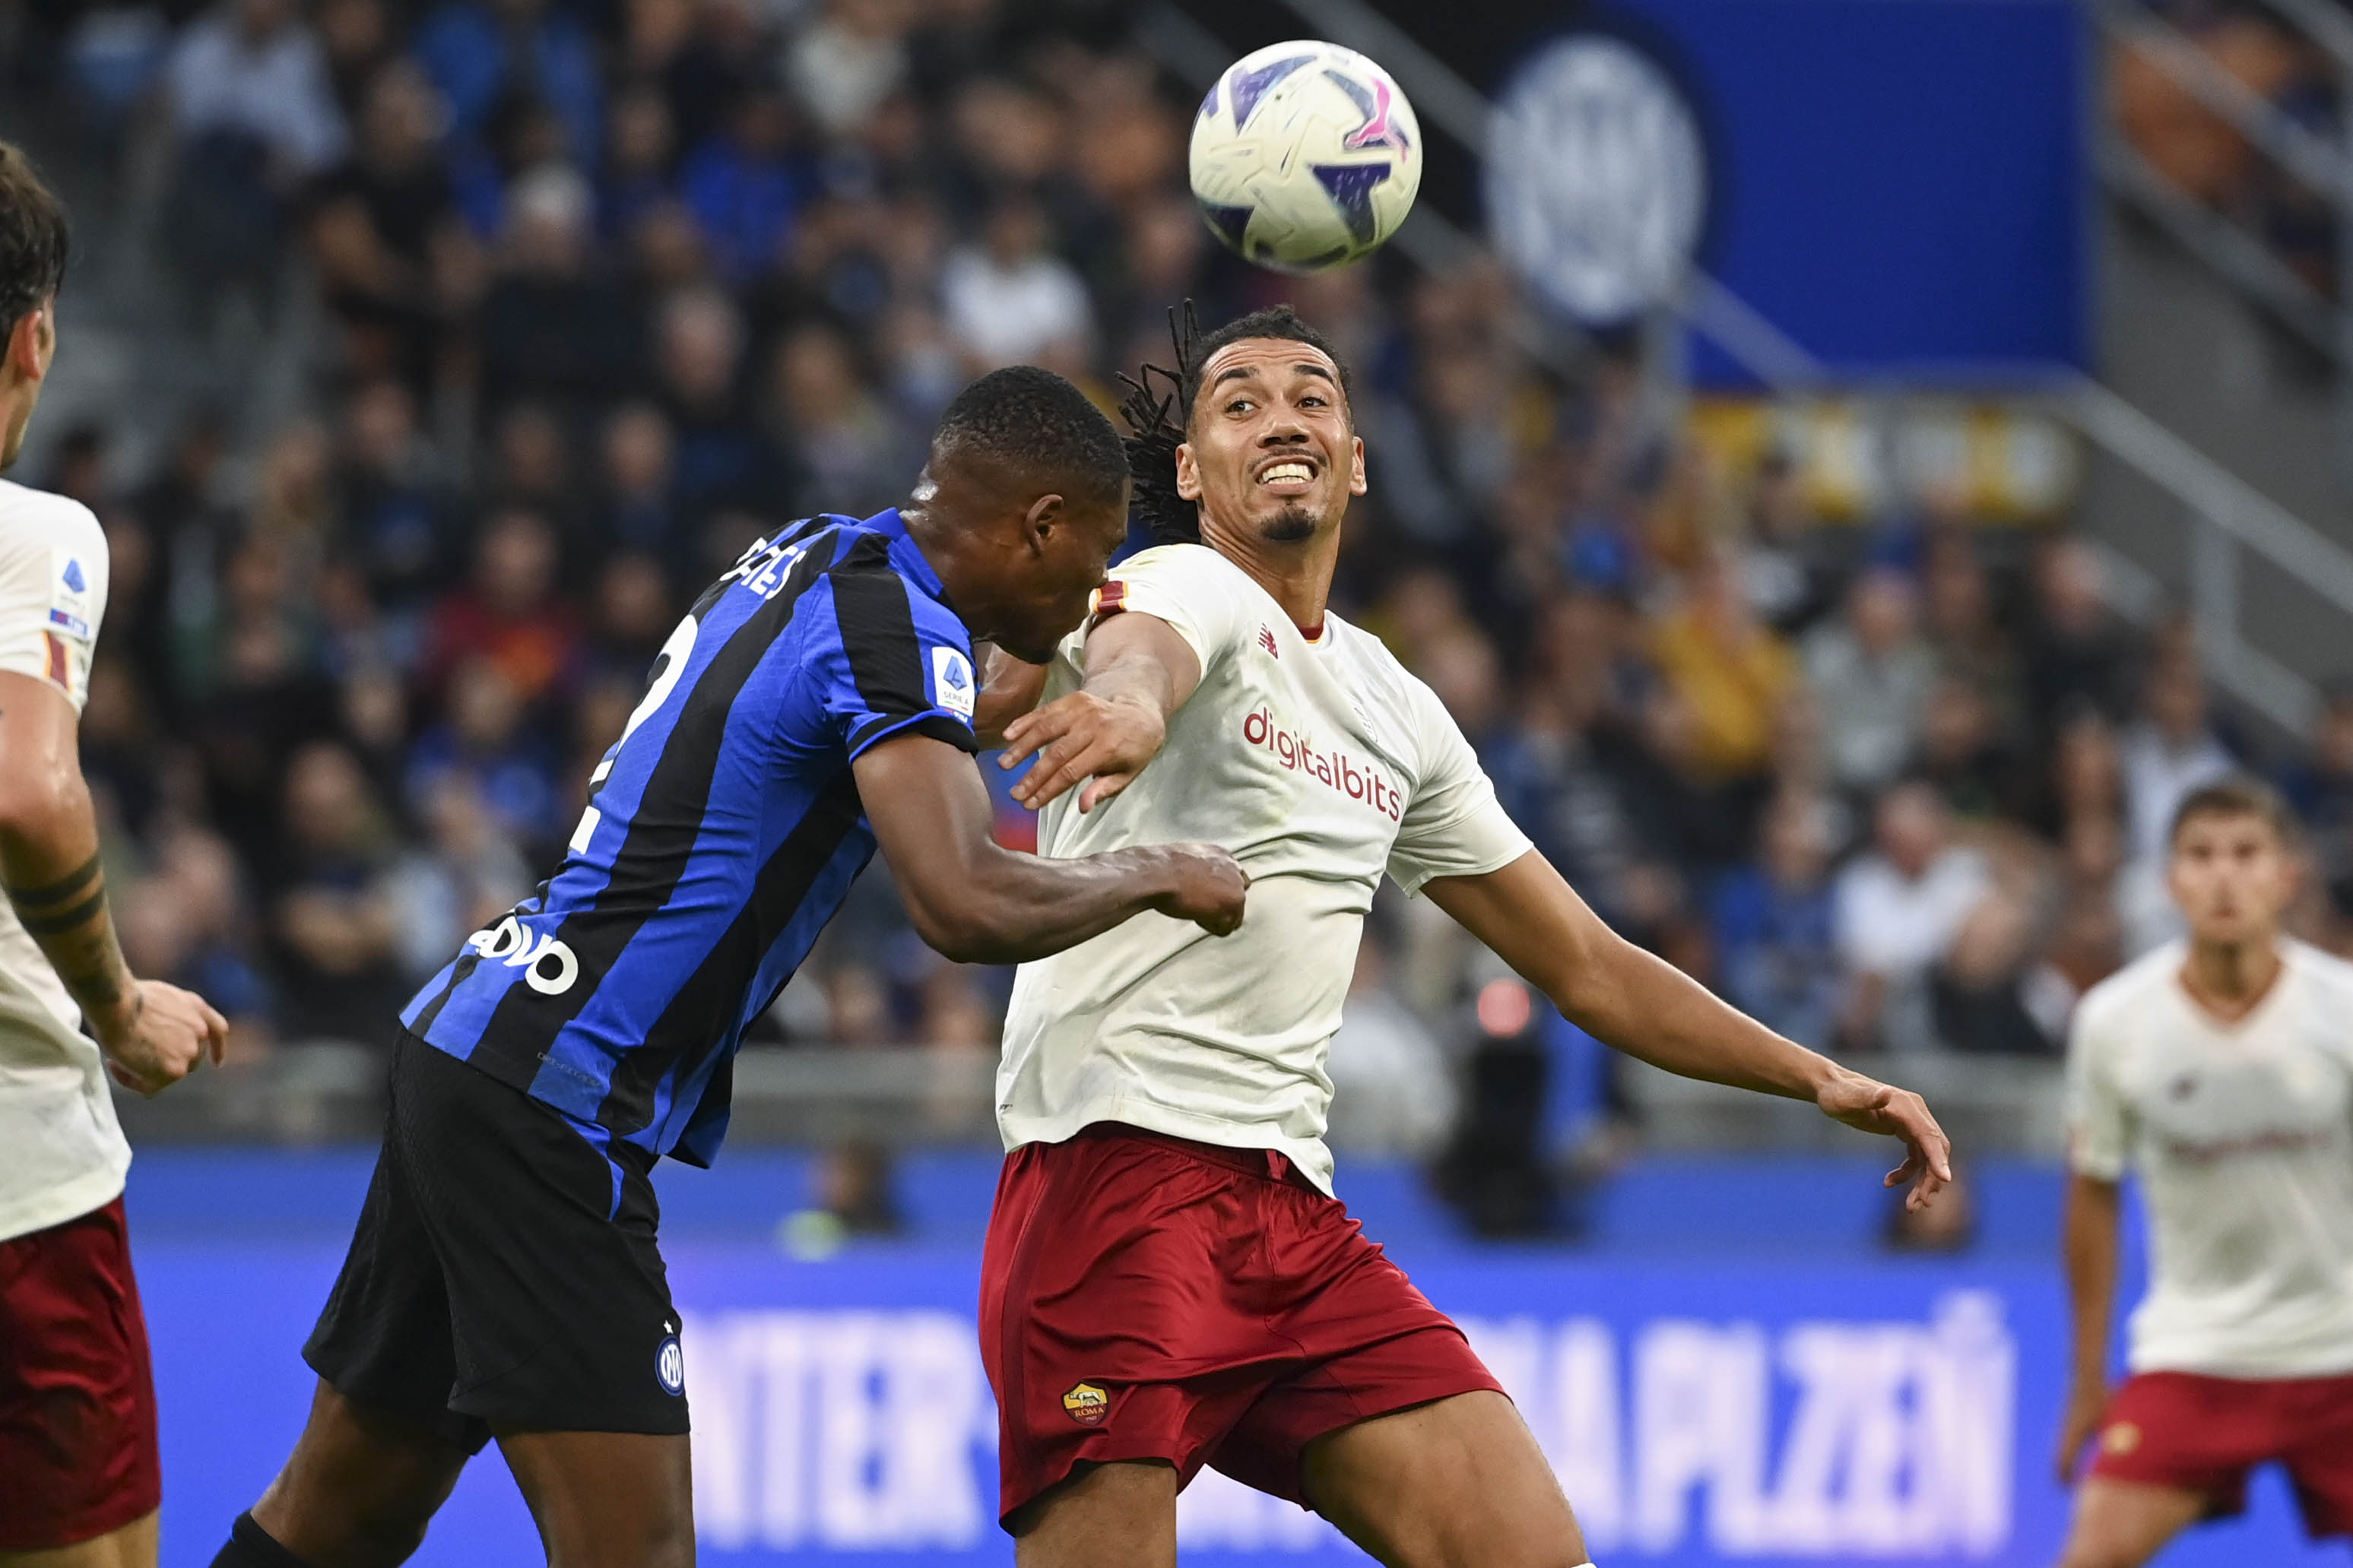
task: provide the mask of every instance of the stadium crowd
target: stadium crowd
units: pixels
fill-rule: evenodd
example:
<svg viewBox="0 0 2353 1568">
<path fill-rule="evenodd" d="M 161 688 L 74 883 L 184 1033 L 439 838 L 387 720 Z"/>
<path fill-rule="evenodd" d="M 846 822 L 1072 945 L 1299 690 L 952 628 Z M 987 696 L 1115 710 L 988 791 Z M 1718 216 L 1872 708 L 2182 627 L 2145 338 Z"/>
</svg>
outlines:
<svg viewBox="0 0 2353 1568">
<path fill-rule="evenodd" d="M 1351 358 L 1373 489 L 1351 516 L 1338 609 L 1378 631 L 1445 699 L 1520 822 L 1608 919 L 1783 1031 L 1835 1052 L 2052 1053 L 2074 996 L 2169 931 L 2156 858 L 2173 802 L 2251 755 L 2215 712 L 2186 639 L 2135 636 L 2105 605 L 2097 557 L 2060 531 L 1990 525 L 1961 505 L 1902 503 L 1854 522 L 1816 516 L 1801 451 L 1725 464 L 1652 414 L 1631 342 L 1532 356 L 1512 282 L 1486 264 L 1423 278 L 1398 258 L 1303 281 L 1250 271 L 1213 246 L 1182 185 L 1189 97 L 1125 43 L 1121 7 L 968 0 L 228 0 L 180 20 L 129 88 L 172 126 L 165 247 L 193 310 L 246 296 L 264 317 L 288 279 L 315 287 L 322 322 L 306 412 L 267 431 L 197 414 L 141 473 L 121 471 L 121 430 L 84 423 L 24 479 L 88 501 L 112 540 L 115 586 L 83 731 L 133 965 L 198 988 L 232 1016 L 241 1058 L 321 1038 L 385 1042 L 403 998 L 561 855 L 592 766 L 635 705 L 649 659 L 686 603 L 756 535 L 810 510 L 871 512 L 905 493 L 935 413 L 978 370 L 1037 362 L 1113 397 L 1114 371 L 1167 355 L 1164 310 L 1189 295 L 1207 321 L 1288 296 Z M 1379 909 L 1335 1061 L 1343 1135 L 1415 1149 L 1441 1142 L 1478 969 L 1440 916 L 1400 900 Z M 873 875 L 759 1038 L 991 1050 L 1006 978 L 930 958 Z M 2304 928 L 2327 941 L 2353 916 L 2353 695 L 2284 773 L 2323 872 Z M 49 35 L 68 63 L 91 26 L 60 12 Z"/>
</svg>

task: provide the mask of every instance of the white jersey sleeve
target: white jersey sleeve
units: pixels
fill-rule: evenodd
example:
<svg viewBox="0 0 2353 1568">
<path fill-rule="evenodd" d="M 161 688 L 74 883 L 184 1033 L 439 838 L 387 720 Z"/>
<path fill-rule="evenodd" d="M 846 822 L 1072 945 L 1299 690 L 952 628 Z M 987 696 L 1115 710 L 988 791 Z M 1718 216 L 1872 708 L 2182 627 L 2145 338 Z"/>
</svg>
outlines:
<svg viewBox="0 0 2353 1568">
<path fill-rule="evenodd" d="M 1421 757 L 1420 770 L 1388 862 L 1388 873 L 1409 896 L 1436 876 L 1480 875 L 1504 868 L 1529 851 L 1533 844 L 1504 812 L 1472 748 L 1434 692 L 1417 680 L 1411 683 L 1411 716 Z"/>
<path fill-rule="evenodd" d="M 2069 1167 L 2085 1177 L 2111 1183 L 2122 1180 L 2130 1156 L 2133 1133 L 2131 1107 L 2116 1078 L 2116 995 L 2095 988 L 2077 1007 L 2070 1024 L 2066 1068 Z"/>
<path fill-rule="evenodd" d="M 90 663 L 107 600 L 109 561 L 106 540 L 94 516 L 84 507 L 67 499 L 16 489 L 12 494 L 38 512 L 37 526 L 18 526 L 0 534 L 0 669 L 48 682 L 63 692 L 79 711 L 87 699 Z"/>
<path fill-rule="evenodd" d="M 1254 605 L 1264 595 L 1241 571 L 1214 551 L 1201 545 L 1179 544 L 1146 549 L 1113 568 L 1096 600 L 1099 616 L 1131 612 L 1152 616 L 1170 625 L 1195 652 L 1204 680 L 1242 644 L 1259 620 Z"/>
</svg>

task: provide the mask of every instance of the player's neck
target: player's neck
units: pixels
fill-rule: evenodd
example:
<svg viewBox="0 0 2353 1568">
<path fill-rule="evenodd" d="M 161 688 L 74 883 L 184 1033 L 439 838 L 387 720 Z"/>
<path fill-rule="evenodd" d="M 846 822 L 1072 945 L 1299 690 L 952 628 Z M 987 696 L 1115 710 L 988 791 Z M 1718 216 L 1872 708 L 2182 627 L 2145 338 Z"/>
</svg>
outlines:
<svg viewBox="0 0 2353 1568">
<path fill-rule="evenodd" d="M 1296 627 L 1310 635 L 1320 633 L 1324 623 L 1331 585 L 1336 565 L 1338 537 L 1336 529 L 1304 541 L 1275 542 L 1246 532 L 1221 529 L 1204 517 L 1201 541 L 1239 566 L 1275 600 Z"/>
<path fill-rule="evenodd" d="M 2261 938 L 2245 942 L 2209 942 L 2193 937 L 2179 973 L 2182 985 L 2199 1005 L 2226 1022 L 2235 1023 L 2248 1015 L 2265 998 L 2284 968 L 2275 934 L 2267 933 Z"/>
</svg>

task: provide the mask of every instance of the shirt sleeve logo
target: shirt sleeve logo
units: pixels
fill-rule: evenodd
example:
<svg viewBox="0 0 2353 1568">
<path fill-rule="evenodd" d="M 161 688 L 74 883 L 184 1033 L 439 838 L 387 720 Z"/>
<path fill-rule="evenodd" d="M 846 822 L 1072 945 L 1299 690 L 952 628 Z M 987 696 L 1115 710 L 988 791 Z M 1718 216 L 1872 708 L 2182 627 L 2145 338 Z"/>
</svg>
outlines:
<svg viewBox="0 0 2353 1568">
<path fill-rule="evenodd" d="M 79 558 L 57 548 L 52 556 L 54 573 L 50 603 L 45 618 L 49 631 L 88 644 L 92 638 L 89 573 Z"/>
<path fill-rule="evenodd" d="M 960 650 L 947 647 L 934 647 L 932 651 L 934 700 L 939 707 L 970 721 L 975 711 L 976 689 L 971 663 Z"/>
<path fill-rule="evenodd" d="M 61 575 L 65 587 L 77 594 L 87 592 L 87 579 L 79 558 L 69 558 Z"/>
</svg>

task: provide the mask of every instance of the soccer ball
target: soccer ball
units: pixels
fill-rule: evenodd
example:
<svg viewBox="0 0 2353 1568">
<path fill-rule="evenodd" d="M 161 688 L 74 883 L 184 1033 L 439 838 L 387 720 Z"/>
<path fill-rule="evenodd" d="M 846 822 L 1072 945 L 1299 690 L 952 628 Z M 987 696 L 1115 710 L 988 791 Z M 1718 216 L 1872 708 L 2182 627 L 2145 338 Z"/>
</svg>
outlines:
<svg viewBox="0 0 2353 1568">
<path fill-rule="evenodd" d="M 1416 196 L 1421 173 L 1422 138 L 1411 108 L 1387 71 L 1362 54 L 1318 40 L 1270 45 L 1228 68 L 1203 101 L 1193 129 L 1189 154 L 1190 186 L 1208 226 L 1227 245 L 1252 263 L 1290 273 L 1314 272 L 1356 259 L 1381 245 L 1404 220 Z"/>
</svg>

